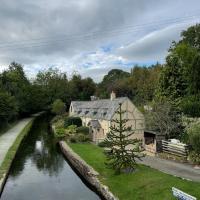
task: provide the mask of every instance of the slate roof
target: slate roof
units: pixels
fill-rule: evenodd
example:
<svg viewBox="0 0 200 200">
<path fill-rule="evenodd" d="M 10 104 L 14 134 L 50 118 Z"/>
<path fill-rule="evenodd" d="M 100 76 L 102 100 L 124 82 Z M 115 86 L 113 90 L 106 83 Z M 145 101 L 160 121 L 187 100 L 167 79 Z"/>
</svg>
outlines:
<svg viewBox="0 0 200 200">
<path fill-rule="evenodd" d="M 119 97 L 121 98 L 116 98 L 112 100 L 108 99 L 104 99 L 91 101 L 72 101 L 71 104 L 73 107 L 75 115 L 82 117 L 84 116 L 95 119 L 102 119 L 111 120 L 112 117 L 115 112 L 119 107 L 119 103 L 122 103 L 129 98 L 125 97 Z"/>
<path fill-rule="evenodd" d="M 89 125 L 93 127 L 94 128 L 101 128 L 101 126 L 98 120 L 91 120 L 89 123 Z"/>
</svg>

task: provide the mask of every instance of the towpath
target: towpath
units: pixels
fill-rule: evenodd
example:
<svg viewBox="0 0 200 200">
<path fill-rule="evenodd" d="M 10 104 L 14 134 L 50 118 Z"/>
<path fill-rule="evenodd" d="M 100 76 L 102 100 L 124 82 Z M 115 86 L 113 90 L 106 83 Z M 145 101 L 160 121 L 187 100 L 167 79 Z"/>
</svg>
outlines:
<svg viewBox="0 0 200 200">
<path fill-rule="evenodd" d="M 26 118 L 19 121 L 16 125 L 0 136 L 0 167 L 9 149 L 13 144 L 17 137 L 24 128 L 33 118 L 34 117 L 29 117 L 31 118 Z"/>
</svg>

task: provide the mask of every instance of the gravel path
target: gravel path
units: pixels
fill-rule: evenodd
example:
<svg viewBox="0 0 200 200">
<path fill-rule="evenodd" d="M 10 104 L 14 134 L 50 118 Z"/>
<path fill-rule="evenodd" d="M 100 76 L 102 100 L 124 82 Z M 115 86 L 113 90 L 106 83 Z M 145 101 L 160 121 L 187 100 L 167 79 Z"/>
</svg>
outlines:
<svg viewBox="0 0 200 200">
<path fill-rule="evenodd" d="M 151 167 L 158 170 L 166 173 L 169 174 L 186 179 L 198 182 L 200 182 L 200 169 L 195 169 L 192 165 L 188 164 L 180 163 L 174 161 L 162 159 L 157 157 L 147 156 L 144 159 L 143 157 L 143 161 L 138 161 L 143 164 Z"/>
</svg>

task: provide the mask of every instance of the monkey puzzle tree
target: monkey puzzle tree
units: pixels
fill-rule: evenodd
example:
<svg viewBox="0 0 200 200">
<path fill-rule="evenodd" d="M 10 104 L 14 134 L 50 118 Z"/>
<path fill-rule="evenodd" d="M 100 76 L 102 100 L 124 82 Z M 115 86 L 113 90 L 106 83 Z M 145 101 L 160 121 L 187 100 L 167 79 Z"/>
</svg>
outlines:
<svg viewBox="0 0 200 200">
<path fill-rule="evenodd" d="M 136 159 L 142 159 L 140 158 L 144 156 L 144 154 L 142 154 L 142 148 L 141 141 L 137 139 L 132 139 L 132 135 L 134 134 L 134 129 L 133 131 L 132 126 L 127 126 L 127 122 L 130 120 L 124 118 L 123 115 L 126 112 L 122 110 L 122 105 L 120 102 L 119 106 L 119 110 L 115 112 L 120 117 L 112 120 L 113 124 L 110 128 L 110 132 L 108 134 L 106 139 L 105 140 L 105 146 L 111 150 L 105 153 L 107 157 L 107 160 L 106 165 L 111 168 L 115 170 L 116 173 L 120 173 L 122 171 L 130 172 L 134 170 L 136 166 Z"/>
</svg>

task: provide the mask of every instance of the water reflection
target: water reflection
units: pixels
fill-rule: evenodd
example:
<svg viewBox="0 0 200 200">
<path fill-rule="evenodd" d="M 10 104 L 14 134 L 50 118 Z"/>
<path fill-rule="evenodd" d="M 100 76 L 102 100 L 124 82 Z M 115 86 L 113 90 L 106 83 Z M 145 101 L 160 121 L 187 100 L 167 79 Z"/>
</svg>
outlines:
<svg viewBox="0 0 200 200">
<path fill-rule="evenodd" d="M 88 200 L 99 199 L 99 197 L 85 186 L 77 175 L 73 171 L 63 158 L 55 144 L 54 138 L 52 136 L 48 131 L 48 120 L 45 116 L 37 120 L 34 124 L 30 133 L 24 141 L 20 147 L 13 164 L 11 168 L 10 174 L 4 189 L 1 199 L 6 200 L 51 200 L 55 199 L 58 200 L 71 199 L 75 200 L 84 199 Z"/>
</svg>

